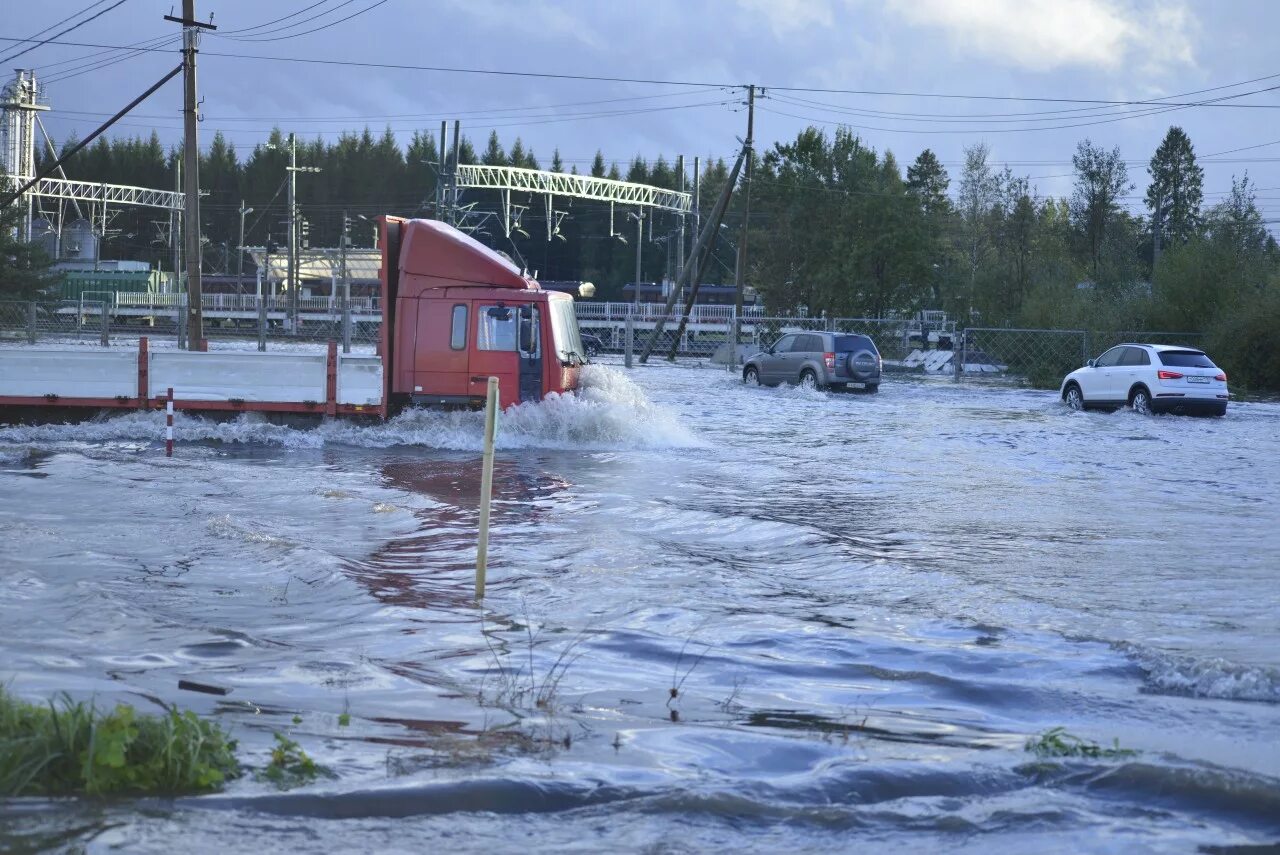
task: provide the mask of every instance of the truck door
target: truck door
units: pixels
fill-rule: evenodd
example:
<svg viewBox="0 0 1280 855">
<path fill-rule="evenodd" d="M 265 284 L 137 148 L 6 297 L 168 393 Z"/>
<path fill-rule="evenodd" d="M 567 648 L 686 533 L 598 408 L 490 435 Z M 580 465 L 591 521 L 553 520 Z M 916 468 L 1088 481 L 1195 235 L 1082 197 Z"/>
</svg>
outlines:
<svg viewBox="0 0 1280 855">
<path fill-rule="evenodd" d="M 520 307 L 519 312 L 518 352 L 519 356 L 519 390 L 521 402 L 541 400 L 543 388 L 543 351 L 540 345 L 541 339 L 541 312 L 537 306 L 527 304 Z"/>
<path fill-rule="evenodd" d="M 473 303 L 475 339 L 469 355 L 470 395 L 482 400 L 486 393 L 487 377 L 494 376 L 499 378 L 500 405 L 505 408 L 520 401 L 520 358 L 517 347 L 520 307 L 497 302 L 479 300 Z"/>
</svg>

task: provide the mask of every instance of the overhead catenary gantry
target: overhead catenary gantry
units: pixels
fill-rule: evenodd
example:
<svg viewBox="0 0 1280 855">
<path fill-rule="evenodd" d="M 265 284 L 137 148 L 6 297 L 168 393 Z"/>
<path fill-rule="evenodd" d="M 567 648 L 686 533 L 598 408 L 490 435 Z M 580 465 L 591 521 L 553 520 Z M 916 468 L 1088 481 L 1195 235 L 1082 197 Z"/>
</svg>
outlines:
<svg viewBox="0 0 1280 855">
<path fill-rule="evenodd" d="M 455 194 L 462 188 L 498 190 L 502 198 L 504 231 L 509 238 L 513 226 L 511 192 L 519 192 L 545 196 L 547 240 L 551 241 L 564 214 L 554 210 L 554 197 L 576 198 L 672 212 L 682 217 L 692 210 L 692 194 L 654 186 L 606 178 L 507 166 L 468 164 L 455 165 L 451 176 Z M 517 213 L 515 227 L 519 226 Z"/>
</svg>

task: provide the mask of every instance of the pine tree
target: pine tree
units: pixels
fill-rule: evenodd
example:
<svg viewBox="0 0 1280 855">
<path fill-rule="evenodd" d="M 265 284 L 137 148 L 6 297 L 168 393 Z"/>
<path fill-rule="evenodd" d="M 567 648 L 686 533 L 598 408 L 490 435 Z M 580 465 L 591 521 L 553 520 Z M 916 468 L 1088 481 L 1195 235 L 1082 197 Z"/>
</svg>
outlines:
<svg viewBox="0 0 1280 855">
<path fill-rule="evenodd" d="M 485 165 L 496 166 L 501 166 L 508 165 L 508 160 L 495 129 L 490 134 L 487 147 L 481 158 L 481 163 Z"/>
<path fill-rule="evenodd" d="M 550 170 L 554 172 L 564 172 L 564 165 L 558 147 L 553 150 L 553 155 L 551 163 Z"/>
<path fill-rule="evenodd" d="M 1172 243 L 1186 243 L 1201 227 L 1201 217 L 1203 170 L 1197 163 L 1193 147 L 1187 134 L 1179 127 L 1173 126 L 1168 131 L 1152 158 L 1148 167 L 1151 181 L 1146 192 L 1146 204 L 1151 213 L 1151 222 L 1156 256 L 1162 247 Z"/>
<path fill-rule="evenodd" d="M 18 231 L 23 219 L 22 207 L 18 205 L 8 205 L 0 209 L 0 299 L 15 300 L 30 300 L 41 296 L 57 285 L 60 278 L 49 271 L 52 261 L 38 244 L 26 242 Z M 0 187 L 8 187 L 8 182 L 0 181 Z M 0 178 L 4 178 L 4 173 L 0 171 Z"/>
</svg>

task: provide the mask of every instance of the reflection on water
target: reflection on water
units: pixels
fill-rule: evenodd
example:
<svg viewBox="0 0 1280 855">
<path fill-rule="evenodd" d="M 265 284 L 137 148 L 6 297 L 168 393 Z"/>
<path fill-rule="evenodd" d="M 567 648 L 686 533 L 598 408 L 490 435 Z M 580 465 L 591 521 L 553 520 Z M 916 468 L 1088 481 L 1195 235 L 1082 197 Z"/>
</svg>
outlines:
<svg viewBox="0 0 1280 855">
<path fill-rule="evenodd" d="M 12 803 L 0 809 L 0 847 L 226 848 L 230 839 L 278 849 L 421 847 L 446 838 L 503 850 L 515 839 L 580 849 L 847 849 L 850 831 L 888 845 L 1028 851 L 1065 832 L 1078 848 L 1176 849 L 1274 841 L 1280 834 L 1280 629 L 1272 491 L 1280 478 L 1280 405 L 1239 405 L 1222 421 L 1070 413 L 1048 394 L 897 380 L 875 397 L 744 387 L 723 371 L 655 366 L 630 374 L 594 367 L 585 394 L 505 414 L 497 463 L 489 593 L 482 609 L 472 600 L 482 427 L 473 414 L 414 413 L 375 429 L 333 423 L 309 434 L 245 419 L 222 426 L 187 418 L 175 459 L 163 458 L 152 413 L 71 427 L 0 429 L 1 678 L 35 698 L 62 691 L 154 707 L 172 702 L 218 716 L 235 730 L 249 759 L 262 759 L 275 731 L 288 732 L 340 777 L 284 796 L 243 780 L 222 796 L 157 806 Z M 1141 751 L 1130 761 L 1039 762 L 1021 749 L 1026 737 L 1061 724 L 1084 737 Z M 180 678 L 228 688 L 223 698 L 177 691 Z M 321 845 L 312 818 L 326 818 Z"/>
</svg>

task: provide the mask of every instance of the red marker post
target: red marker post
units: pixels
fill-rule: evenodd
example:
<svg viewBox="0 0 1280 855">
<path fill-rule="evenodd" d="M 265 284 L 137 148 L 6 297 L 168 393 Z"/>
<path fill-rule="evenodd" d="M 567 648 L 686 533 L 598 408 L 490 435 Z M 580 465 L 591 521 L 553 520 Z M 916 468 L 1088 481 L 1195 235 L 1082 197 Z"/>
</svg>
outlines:
<svg viewBox="0 0 1280 855">
<path fill-rule="evenodd" d="M 167 388 L 166 413 L 166 457 L 172 457 L 174 441 L 174 392 L 172 387 Z"/>
</svg>

